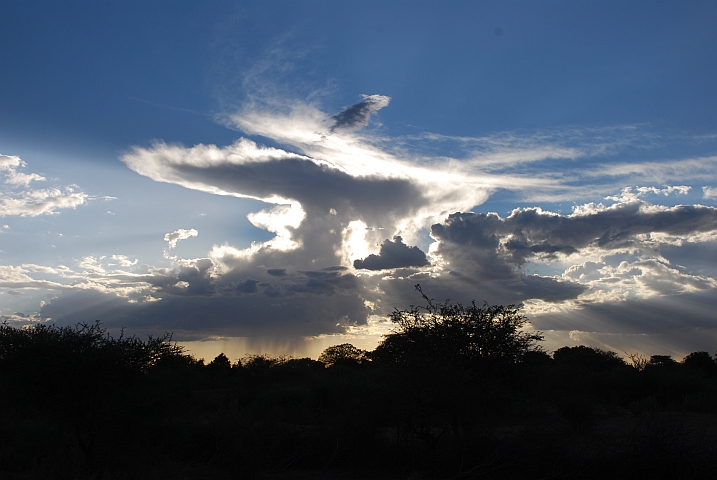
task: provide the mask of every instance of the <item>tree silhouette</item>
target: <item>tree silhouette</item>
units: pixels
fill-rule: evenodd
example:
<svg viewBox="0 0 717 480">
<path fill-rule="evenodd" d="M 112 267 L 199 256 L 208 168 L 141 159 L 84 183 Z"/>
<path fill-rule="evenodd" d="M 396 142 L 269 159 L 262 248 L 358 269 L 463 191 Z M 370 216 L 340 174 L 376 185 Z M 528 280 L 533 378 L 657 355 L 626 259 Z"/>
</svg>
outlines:
<svg viewBox="0 0 717 480">
<path fill-rule="evenodd" d="M 228 357 L 224 353 L 220 353 L 208 364 L 206 365 L 206 369 L 209 373 L 211 377 L 216 377 L 229 375 L 232 371 L 232 364 Z"/>
<path fill-rule="evenodd" d="M 706 351 L 701 351 L 699 352 L 692 352 L 683 359 L 682 364 L 689 369 L 697 371 L 703 376 L 711 378 L 717 376 L 717 363 Z"/>
<path fill-rule="evenodd" d="M 348 343 L 338 345 L 330 346 L 323 351 L 318 358 L 318 360 L 328 366 L 331 366 L 339 364 L 350 365 L 357 365 L 367 360 L 367 351 L 358 348 Z"/>
<path fill-rule="evenodd" d="M 121 440 L 121 431 L 128 428 L 145 413 L 151 412 L 151 403 L 138 392 L 146 392 L 146 374 L 160 363 L 173 363 L 171 359 L 184 357 L 183 348 L 171 343 L 170 334 L 143 341 L 134 336 L 113 338 L 98 321 L 93 324 L 79 323 L 73 327 L 48 324 L 34 324 L 21 330 L 4 323 L 0 326 L 0 381 L 6 394 L 10 394 L 17 408 L 31 410 L 42 416 L 68 425 L 89 466 L 95 464 L 102 450 L 107 451 L 109 442 Z M 114 433 L 113 438 L 101 438 L 102 425 L 111 425 Z M 155 401 L 159 398 L 152 394 L 148 396 Z"/>
<path fill-rule="evenodd" d="M 672 368 L 677 366 L 679 364 L 669 355 L 652 355 L 649 361 L 646 366 L 646 369 L 665 368 Z"/>
<path fill-rule="evenodd" d="M 553 353 L 553 358 L 558 365 L 568 365 L 593 371 L 605 371 L 619 369 L 626 367 L 627 365 L 623 359 L 615 352 L 602 350 L 598 348 L 581 345 L 573 347 L 564 347 L 560 348 Z"/>
<path fill-rule="evenodd" d="M 543 340 L 542 333 L 522 330 L 528 322 L 526 317 L 520 313 L 522 306 L 484 305 L 480 307 L 473 302 L 469 305 L 448 302 L 436 303 L 423 292 L 419 284 L 415 286 L 428 305 L 421 307 L 412 306 L 405 310 L 396 310 L 390 315 L 391 320 L 397 327 L 396 331 L 387 335 L 372 354 L 372 358 L 385 362 L 426 364 L 438 361 L 478 369 L 513 364 L 521 361 L 526 353 L 538 349 L 536 342 Z"/>
</svg>

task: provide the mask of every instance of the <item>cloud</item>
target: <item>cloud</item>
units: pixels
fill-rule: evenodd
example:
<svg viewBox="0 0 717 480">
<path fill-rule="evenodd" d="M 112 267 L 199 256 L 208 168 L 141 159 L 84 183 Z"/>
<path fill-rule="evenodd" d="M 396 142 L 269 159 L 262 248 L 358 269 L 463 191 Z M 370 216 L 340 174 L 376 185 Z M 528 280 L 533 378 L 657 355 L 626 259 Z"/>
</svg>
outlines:
<svg viewBox="0 0 717 480">
<path fill-rule="evenodd" d="M 74 187 L 66 187 L 63 189 L 55 188 L 21 192 L 17 193 L 9 193 L 3 192 L 3 197 L 0 201 L 0 216 L 36 216 L 48 214 L 52 215 L 57 214 L 59 209 L 73 209 L 80 205 L 85 204 L 89 196 L 79 191 L 76 191 Z"/>
<path fill-rule="evenodd" d="M 606 334 L 650 334 L 659 335 L 701 329 L 710 330 L 714 336 L 717 331 L 717 325 L 714 320 L 714 312 L 717 307 L 717 301 L 713 290 L 702 290 L 675 296 L 658 296 L 647 298 L 631 298 L 621 302 L 606 302 L 586 303 L 578 307 L 549 313 L 532 315 L 533 323 L 536 328 L 547 330 L 578 330 Z"/>
<path fill-rule="evenodd" d="M 603 129 L 498 134 L 483 138 L 451 137 L 429 134 L 391 139 L 360 131 L 372 114 L 389 104 L 389 97 L 365 96 L 363 101 L 332 117 L 310 104 L 274 102 L 269 110 L 254 102 L 227 118 L 227 124 L 248 134 L 267 138 L 284 148 L 265 147 L 243 137 L 227 147 L 200 144 L 188 148 L 158 142 L 147 148 L 135 147 L 121 158 L 130 168 L 150 178 L 216 194 L 256 198 L 275 205 L 248 216 L 253 225 L 274 233 L 275 238 L 240 249 L 228 244 L 214 246 L 208 255 L 209 267 L 175 265 L 175 272 L 162 272 L 163 283 L 152 283 L 162 301 L 151 307 L 157 311 L 181 297 L 190 303 L 190 298 L 292 299 L 313 298 L 316 303 L 335 296 L 358 299 L 366 306 L 350 316 L 361 326 L 368 318 L 414 302 L 412 285 L 419 282 L 435 294 L 467 302 L 476 297 L 496 303 L 528 302 L 533 312 L 546 312 L 588 301 L 622 302 L 625 298 L 671 295 L 712 288 L 711 277 L 677 269 L 660 255 L 660 246 L 703 241 L 715 233 L 715 208 L 696 205 L 661 206 L 648 203 L 645 197 L 689 196 L 689 185 L 627 188 L 599 203 L 577 204 L 571 214 L 554 213 L 537 207 L 516 209 L 507 217 L 469 212 L 501 189 L 516 192 L 524 199 L 575 199 L 613 194 L 623 178 L 660 172 L 664 176 L 689 177 L 692 171 L 709 171 L 710 158 L 625 165 L 603 160 L 627 145 L 653 149 L 654 138 L 635 127 Z M 417 245 L 424 241 L 428 227 L 433 241 L 425 255 Z M 582 276 L 572 267 L 594 263 L 590 276 Z M 366 226 L 380 225 L 394 240 L 386 240 L 383 232 Z M 391 269 L 379 277 L 369 272 Z M 573 173 L 565 173 L 567 161 Z"/>
<path fill-rule="evenodd" d="M 332 207 L 335 211 L 382 218 L 386 210 L 404 214 L 427 203 L 420 190 L 407 179 L 386 177 L 378 174 L 361 176 L 348 174 L 338 165 L 273 148 L 259 146 L 250 140 L 242 139 L 229 146 L 222 148 L 211 145 L 197 145 L 189 149 L 157 143 L 150 149 L 137 147 L 121 158 L 130 168 L 157 181 L 180 184 L 185 187 L 216 194 L 259 199 L 269 203 L 288 204 L 298 202 L 303 209 L 321 210 L 327 212 Z M 416 206 L 411 205 L 415 200 Z"/>
<path fill-rule="evenodd" d="M 32 181 L 44 181 L 46 178 L 34 173 L 30 174 L 26 174 L 15 171 L 19 168 L 23 168 L 27 166 L 18 156 L 9 156 L 0 154 L 0 171 L 2 171 L 5 177 L 5 184 L 20 185 L 27 187 Z"/>
<path fill-rule="evenodd" d="M 174 249 L 179 241 L 182 240 L 198 236 L 198 231 L 194 229 L 179 229 L 173 232 L 165 234 L 164 239 L 168 244 L 169 249 Z"/>
<path fill-rule="evenodd" d="M 99 319 L 106 325 L 113 328 L 123 326 L 142 332 L 173 331 L 177 340 L 204 338 L 209 335 L 317 335 L 330 332 L 341 333 L 350 325 L 360 325 L 366 322 L 366 308 L 358 293 L 361 289 L 356 277 L 340 267 L 304 272 L 256 271 L 253 278 L 235 278 L 245 274 L 236 269 L 230 275 L 218 276 L 214 274 L 214 262 L 210 259 L 179 260 L 176 268 L 134 267 L 134 271 L 106 271 L 102 263 L 94 259 L 87 259 L 82 263 L 93 266 L 71 285 L 64 286 L 60 295 L 42 306 L 40 315 L 62 324 Z"/>
<path fill-rule="evenodd" d="M 353 264 L 356 269 L 378 270 L 411 267 L 423 267 L 429 264 L 425 254 L 417 246 L 409 247 L 404 244 L 400 236 L 395 236 L 393 241 L 386 239 L 382 244 L 378 255 L 371 254 L 363 260 L 359 259 L 355 260 Z"/>
<path fill-rule="evenodd" d="M 503 218 L 496 214 L 464 213 L 451 214 L 445 221 L 431 226 L 431 236 L 438 241 L 431 249 L 431 253 L 456 282 L 478 285 L 500 298 L 499 287 L 511 292 L 517 300 L 539 299 L 548 302 L 581 301 L 620 301 L 631 296 L 645 298 L 657 295 L 673 295 L 699 290 L 717 289 L 717 281 L 708 276 L 681 271 L 660 255 L 660 246 L 692 241 L 699 235 L 717 233 L 717 209 L 712 207 L 681 205 L 670 207 L 650 204 L 632 195 L 614 196 L 615 204 L 608 206 L 591 204 L 575 207 L 573 214 L 565 215 L 534 208 L 515 209 L 510 216 Z M 549 267 L 557 271 L 551 276 L 529 276 L 524 270 L 529 264 Z M 575 263 L 583 258 L 594 259 L 585 262 L 581 268 Z M 566 270 L 560 275 L 560 266 Z"/>
<path fill-rule="evenodd" d="M 119 266 L 124 267 L 130 267 L 135 265 L 139 262 L 138 261 L 137 259 L 133 260 L 129 260 L 127 256 L 123 255 L 112 255 L 111 260 L 117 261 Z M 108 264 L 111 266 L 114 264 Z"/>
<path fill-rule="evenodd" d="M 626 163 L 618 153 L 630 147 L 649 152 L 660 142 L 638 126 L 501 133 L 477 138 L 424 134 L 391 138 L 365 127 L 374 113 L 390 104 L 389 96 L 364 95 L 362 101 L 333 116 L 318 105 L 278 99 L 249 102 L 223 120 L 246 136 L 227 146 L 200 144 L 188 147 L 161 142 L 133 147 L 120 158 L 131 170 L 154 180 L 218 195 L 258 199 L 268 205 L 246 216 L 252 225 L 274 234 L 272 239 L 247 245 L 216 244 L 201 258 L 167 257 L 163 267 L 141 264 L 122 255 L 88 256 L 65 269 L 43 270 L 41 266 L 7 267 L 0 272 L 0 287 L 53 289 L 58 296 L 41 307 L 41 316 L 63 322 L 100 319 L 114 326 L 174 331 L 177 339 L 194 339 L 222 335 L 290 335 L 298 337 L 373 331 L 376 318 L 420 301 L 412 287 L 419 282 L 433 298 L 508 304 L 525 302 L 527 312 L 552 328 L 606 335 L 616 332 L 646 332 L 650 325 L 636 320 L 634 329 L 600 329 L 589 323 L 624 305 L 633 315 L 652 298 L 671 305 L 715 291 L 717 264 L 708 253 L 717 240 L 716 208 L 698 205 L 658 205 L 646 200 L 691 203 L 695 196 L 685 178 L 708 184 L 715 179 L 714 156 Z M 525 205 L 504 216 L 471 211 L 498 192 L 504 200 Z M 572 212 L 566 214 L 528 205 L 564 199 L 575 202 Z M 198 231 L 181 229 L 165 234 L 169 250 Z M 7 188 L 26 188 L 42 178 L 15 176 Z M 653 186 L 622 188 L 642 178 L 660 178 Z M 20 161 L 10 158 L 4 171 L 17 173 Z M 703 188 L 705 198 L 710 198 L 713 186 Z M 694 328 L 709 328 L 698 321 Z"/>
<path fill-rule="evenodd" d="M 366 224 L 386 226 L 392 233 L 410 237 L 448 206 L 473 206 L 482 194 L 474 189 L 467 195 L 432 191 L 411 177 L 387 175 L 378 171 L 361 175 L 347 172 L 342 166 L 319 159 L 259 146 L 245 138 L 223 148 L 200 145 L 188 149 L 158 143 L 149 149 L 137 148 L 122 158 L 129 167 L 156 180 L 170 182 L 216 194 L 253 197 L 279 205 L 249 215 L 249 220 L 256 226 L 277 234 L 271 241 L 253 245 L 241 252 L 235 249 L 229 256 L 219 254 L 218 267 L 225 274 L 234 267 L 239 258 L 251 257 L 257 265 L 285 265 L 296 271 L 340 265 L 350 267 L 356 258 L 347 256 L 344 239 L 346 226 L 357 220 Z M 373 237 L 364 234 L 360 241 L 366 243 Z M 279 252 L 287 252 L 280 260 L 276 258 Z"/>
<path fill-rule="evenodd" d="M 335 116 L 331 117 L 334 122 L 331 128 L 331 132 L 341 129 L 349 130 L 359 128 L 368 125 L 370 117 L 379 110 L 387 106 L 390 102 L 390 97 L 381 95 L 362 95 L 363 101 L 346 108 L 341 112 Z"/>
<path fill-rule="evenodd" d="M 674 207 L 657 206 L 645 202 L 631 201 L 626 203 L 616 203 L 608 207 L 590 204 L 576 208 L 573 214 L 565 215 L 544 211 L 539 208 L 515 209 L 510 216 L 504 219 L 495 214 L 458 213 L 450 215 L 446 221 L 432 226 L 432 236 L 441 242 L 436 252 L 451 255 L 454 248 L 466 248 L 472 251 L 492 251 L 506 264 L 519 266 L 534 258 L 555 258 L 559 255 L 570 255 L 587 247 L 594 247 L 606 250 L 622 250 L 634 247 L 643 248 L 651 245 L 653 234 L 684 236 L 717 230 L 717 208 L 704 206 L 678 205 Z"/>
<path fill-rule="evenodd" d="M 360 298 L 354 295 L 335 295 L 324 297 L 319 301 L 311 295 L 297 295 L 289 297 L 273 297 L 263 294 L 257 294 L 240 296 L 201 297 L 175 296 L 165 298 L 160 301 L 131 303 L 124 298 L 92 290 L 75 290 L 64 293 L 42 308 L 41 315 L 45 318 L 49 317 L 61 324 L 73 324 L 77 322 L 101 319 L 104 325 L 111 328 L 126 327 L 134 332 L 149 333 L 173 331 L 175 340 L 182 341 L 201 339 L 217 335 L 226 336 L 306 336 L 344 332 L 347 326 L 364 323 L 366 308 Z"/>
<path fill-rule="evenodd" d="M 588 302 L 542 313 L 529 313 L 533 327 L 547 333 L 548 340 L 545 346 L 551 350 L 566 345 L 586 344 L 618 352 L 641 352 L 648 355 L 657 354 L 673 355 L 678 359 L 690 352 L 699 351 L 711 351 L 717 338 L 717 325 L 714 321 L 715 297 L 714 290 L 704 290 L 668 296 L 652 296 L 648 298 L 628 298 L 621 301 L 599 302 Z"/>
<path fill-rule="evenodd" d="M 76 185 L 59 188 L 34 189 L 29 186 L 32 181 L 46 181 L 44 177 L 34 173 L 28 175 L 17 171 L 17 169 L 26 167 L 26 163 L 16 156 L 0 155 L 0 171 L 5 177 L 4 182 L 5 186 L 0 186 L 0 216 L 13 216 L 30 217 L 49 214 L 58 214 L 60 209 L 73 209 L 87 202 L 90 196 L 78 190 Z"/>
<path fill-rule="evenodd" d="M 18 266 L 4 265 L 0 265 L 0 287 L 15 289 L 34 289 L 63 290 L 71 287 L 56 280 L 50 280 L 46 278 L 34 278 L 34 273 L 41 273 L 46 275 L 58 275 L 61 273 L 56 270 L 48 267 L 41 267 L 33 265 L 22 265 Z"/>
<path fill-rule="evenodd" d="M 278 205 L 271 209 L 249 214 L 247 218 L 254 226 L 276 234 L 274 238 L 264 245 L 268 248 L 272 248 L 280 250 L 291 250 L 299 247 L 299 245 L 293 238 L 293 232 L 299 227 L 306 216 L 306 212 L 301 207 L 299 203 L 295 202 L 290 205 Z"/>
</svg>

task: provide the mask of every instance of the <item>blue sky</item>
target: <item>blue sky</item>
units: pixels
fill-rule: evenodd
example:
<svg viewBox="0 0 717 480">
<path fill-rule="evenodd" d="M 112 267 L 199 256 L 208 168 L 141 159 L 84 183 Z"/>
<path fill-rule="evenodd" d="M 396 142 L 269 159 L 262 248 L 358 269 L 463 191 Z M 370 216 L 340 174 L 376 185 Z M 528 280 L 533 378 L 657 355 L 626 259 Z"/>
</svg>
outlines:
<svg viewBox="0 0 717 480">
<path fill-rule="evenodd" d="M 174 331 L 174 338 L 204 356 L 264 351 L 316 356 L 326 345 L 348 342 L 371 349 L 388 328 L 386 313 L 421 301 L 413 287 L 418 283 L 435 299 L 522 304 L 534 327 L 545 332 L 547 349 L 582 343 L 615 350 L 681 355 L 698 350 L 714 351 L 717 343 L 717 109 L 717 6 L 711 2 L 177 2 L 5 2 L 0 3 L 0 216 L 0 313 L 7 322 L 54 321 L 63 324 L 100 319 L 108 327 L 142 335 Z"/>
</svg>

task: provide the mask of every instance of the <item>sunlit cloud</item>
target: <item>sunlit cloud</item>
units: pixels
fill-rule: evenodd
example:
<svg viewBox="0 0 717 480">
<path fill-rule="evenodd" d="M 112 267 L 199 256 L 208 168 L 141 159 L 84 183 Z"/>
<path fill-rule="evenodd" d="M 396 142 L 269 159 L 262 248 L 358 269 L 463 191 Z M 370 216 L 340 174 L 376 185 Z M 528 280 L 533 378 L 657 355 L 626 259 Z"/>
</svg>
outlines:
<svg viewBox="0 0 717 480">
<path fill-rule="evenodd" d="M 45 177 L 34 173 L 28 174 L 16 171 L 26 167 L 26 163 L 16 156 L 0 155 L 0 172 L 4 177 L 4 185 L 0 187 L 0 216 L 20 216 L 20 217 L 58 214 L 60 209 L 73 209 L 89 201 L 89 196 L 81 191 L 74 185 L 70 186 L 39 189 L 35 189 L 30 186 L 31 182 L 46 181 Z"/>
<path fill-rule="evenodd" d="M 373 94 L 337 113 L 323 111 L 317 103 L 248 102 L 223 120 L 243 135 L 227 146 L 199 144 L 189 147 L 157 141 L 147 147 L 133 147 L 120 158 L 131 170 L 150 179 L 215 195 L 257 199 L 268 205 L 246 216 L 251 225 L 274 235 L 271 239 L 240 245 L 219 241 L 201 258 L 172 256 L 179 242 L 198 236 L 198 229 L 178 229 L 157 237 L 157 250 L 165 252 L 162 266 L 140 263 L 135 257 L 120 254 L 88 255 L 63 268 L 28 265 L 0 269 L 0 286 L 15 291 L 27 288 L 52 290 L 57 294 L 36 313 L 39 317 L 67 321 L 100 316 L 112 326 L 128 322 L 138 328 L 172 329 L 180 339 L 206 339 L 224 335 L 246 338 L 377 338 L 390 327 L 385 318 L 394 308 L 417 303 L 413 286 L 420 282 L 435 298 L 496 303 L 524 303 L 526 312 L 567 339 L 635 331 L 635 325 L 595 328 L 590 322 L 620 304 L 632 308 L 654 299 L 700 297 L 717 289 L 713 274 L 673 262 L 664 249 L 717 242 L 717 208 L 689 203 L 695 197 L 691 183 L 698 177 L 704 185 L 715 181 L 713 156 L 620 164 L 615 157 L 625 146 L 653 149 L 656 139 L 639 126 L 542 132 L 510 132 L 475 138 L 426 134 L 392 137 L 374 124 L 382 109 L 389 107 L 390 97 Z M 472 211 L 500 191 L 526 203 L 572 201 L 567 213 L 537 206 L 516 208 L 506 215 Z M 7 184 L 21 189 L 45 179 L 16 174 L 24 166 L 19 159 L 4 156 Z M 702 188 L 704 199 L 714 198 L 712 185 Z"/>
<path fill-rule="evenodd" d="M 178 241 L 187 239 L 198 235 L 198 231 L 194 229 L 179 229 L 175 231 L 165 234 L 164 240 L 168 242 L 168 249 L 174 249 L 177 245 Z"/>
</svg>

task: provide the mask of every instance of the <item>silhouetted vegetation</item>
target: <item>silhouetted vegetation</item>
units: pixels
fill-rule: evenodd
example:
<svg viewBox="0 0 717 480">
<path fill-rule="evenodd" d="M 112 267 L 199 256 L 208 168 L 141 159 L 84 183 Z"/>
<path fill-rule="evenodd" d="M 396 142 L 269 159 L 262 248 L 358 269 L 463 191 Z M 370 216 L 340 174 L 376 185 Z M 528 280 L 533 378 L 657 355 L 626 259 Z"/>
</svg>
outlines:
<svg viewBox="0 0 717 480">
<path fill-rule="evenodd" d="M 325 478 L 693 478 L 712 475 L 717 457 L 717 362 L 706 352 L 694 352 L 679 361 L 663 355 L 628 355 L 629 364 L 615 353 L 588 346 L 562 347 L 551 354 L 540 349 L 541 334 L 529 329 L 520 307 L 437 303 L 425 296 L 426 306 L 394 311 L 391 318 L 397 328 L 371 353 L 346 344 L 329 347 L 316 359 L 248 355 L 234 362 L 222 353 L 207 364 L 188 355 L 166 335 L 157 338 L 111 337 L 99 323 L 69 327 L 39 324 L 20 329 L 3 323 L 0 329 L 0 408 L 0 478 L 134 479 Z"/>
</svg>

